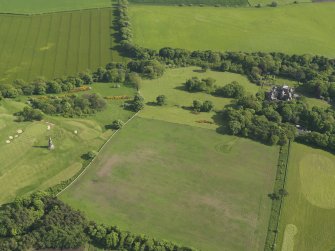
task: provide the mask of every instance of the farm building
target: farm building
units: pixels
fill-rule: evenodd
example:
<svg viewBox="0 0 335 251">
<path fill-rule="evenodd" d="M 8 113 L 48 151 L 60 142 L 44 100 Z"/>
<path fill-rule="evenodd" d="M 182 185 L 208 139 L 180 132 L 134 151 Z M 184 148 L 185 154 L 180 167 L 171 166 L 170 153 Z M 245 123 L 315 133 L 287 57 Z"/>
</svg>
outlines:
<svg viewBox="0 0 335 251">
<path fill-rule="evenodd" d="M 266 97 L 267 99 L 272 101 L 275 100 L 281 100 L 288 101 L 293 99 L 294 98 L 298 97 L 298 96 L 295 92 L 294 88 L 286 85 L 282 86 L 273 86 L 271 90 L 267 92 L 266 93 Z"/>
</svg>

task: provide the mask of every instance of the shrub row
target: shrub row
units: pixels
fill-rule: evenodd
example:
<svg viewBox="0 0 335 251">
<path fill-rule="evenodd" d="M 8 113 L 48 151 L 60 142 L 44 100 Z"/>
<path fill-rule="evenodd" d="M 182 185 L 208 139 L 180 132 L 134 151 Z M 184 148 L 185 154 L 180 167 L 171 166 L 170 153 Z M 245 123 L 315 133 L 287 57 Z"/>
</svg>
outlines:
<svg viewBox="0 0 335 251">
<path fill-rule="evenodd" d="M 283 198 L 284 196 L 288 195 L 285 189 L 286 174 L 287 170 L 289 155 L 290 147 L 290 143 L 281 146 L 279 154 L 277 169 L 276 177 L 274 185 L 274 192 L 268 196 L 272 199 L 272 205 L 271 209 L 269 222 L 264 251 L 268 251 L 275 250 L 275 248 L 278 232 L 279 223 Z"/>
</svg>

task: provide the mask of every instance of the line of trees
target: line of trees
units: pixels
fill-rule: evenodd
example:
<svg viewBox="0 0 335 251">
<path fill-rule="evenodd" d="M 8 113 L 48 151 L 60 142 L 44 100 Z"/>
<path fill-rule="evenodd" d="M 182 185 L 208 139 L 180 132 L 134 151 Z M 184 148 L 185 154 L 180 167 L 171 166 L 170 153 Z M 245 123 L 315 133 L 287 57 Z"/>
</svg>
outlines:
<svg viewBox="0 0 335 251">
<path fill-rule="evenodd" d="M 184 85 L 185 89 L 190 92 L 205 92 L 214 95 L 227 98 L 238 98 L 244 96 L 246 92 L 244 87 L 236 81 L 234 81 L 224 86 L 219 86 L 215 85 L 216 80 L 212 78 L 199 79 L 198 77 L 193 77 L 189 79 L 184 83 Z"/>
<path fill-rule="evenodd" d="M 86 115 L 93 114 L 97 112 L 105 109 L 107 102 L 98 94 L 95 93 L 91 94 L 75 95 L 75 94 L 60 96 L 46 96 L 35 98 L 30 98 L 29 102 L 31 105 L 32 109 L 37 109 L 44 112 L 45 114 L 54 115 L 62 115 L 66 117 L 73 117 Z"/>
<path fill-rule="evenodd" d="M 138 235 L 120 230 L 118 227 L 113 227 L 102 225 L 89 221 L 81 212 L 74 210 L 63 202 L 54 197 L 42 192 L 38 192 L 29 196 L 17 198 L 14 202 L 4 205 L 0 209 L 0 250 L 5 251 L 18 251 L 36 249 L 59 249 L 78 248 L 83 246 L 88 243 L 103 249 L 138 251 L 144 250 L 149 251 L 163 250 L 170 251 L 195 251 L 195 249 L 181 246 L 177 244 L 151 238 L 145 235 Z"/>
</svg>

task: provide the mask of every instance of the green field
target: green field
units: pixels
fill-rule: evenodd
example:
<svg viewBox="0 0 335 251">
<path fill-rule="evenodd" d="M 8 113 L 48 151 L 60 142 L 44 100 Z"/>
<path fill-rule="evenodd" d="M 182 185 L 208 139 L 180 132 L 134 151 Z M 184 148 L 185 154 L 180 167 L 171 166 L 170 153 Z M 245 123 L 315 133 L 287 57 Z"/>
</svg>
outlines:
<svg viewBox="0 0 335 251">
<path fill-rule="evenodd" d="M 206 78 L 210 77 L 216 79 L 216 85 L 223 86 L 233 81 L 237 81 L 244 86 L 247 92 L 253 94 L 260 90 L 260 87 L 252 83 L 245 77 L 241 75 L 232 73 L 215 72 L 213 71 L 201 72 L 199 68 L 195 67 L 187 67 L 189 68 L 168 69 L 161 78 L 153 80 L 145 80 L 142 82 L 140 91 L 142 95 L 147 103 L 145 109 L 141 112 L 139 116 L 146 118 L 162 120 L 175 123 L 184 124 L 211 129 L 216 129 L 218 125 L 214 124 L 198 123 L 195 121 L 206 120 L 214 122 L 213 119 L 216 113 L 215 112 L 195 114 L 189 110 L 181 108 L 183 107 L 181 106 L 190 107 L 195 99 L 202 101 L 209 100 L 213 102 L 215 110 L 222 110 L 225 105 L 229 105 L 233 99 L 212 96 L 212 95 L 204 93 L 190 93 L 182 89 L 183 85 L 189 78 L 193 77 Z M 156 101 L 156 96 L 163 94 L 167 97 L 167 105 L 162 107 L 149 104 Z"/>
<path fill-rule="evenodd" d="M 184 48 L 191 50 L 206 49 L 236 51 L 248 51 L 283 52 L 291 54 L 319 54 L 335 58 L 335 33 L 332 25 L 334 21 L 335 3 L 323 3 L 321 4 L 303 4 L 282 6 L 275 8 L 231 8 L 197 7 L 158 6 L 136 5 L 130 5 L 130 15 L 132 20 L 135 42 L 143 47 L 159 49 L 166 46 Z"/>
<path fill-rule="evenodd" d="M 111 7 L 111 0 L 93 0 L 95 1 L 89 0 L 58 0 L 54 1 L 50 0 L 0 0 L 0 13 L 15 13 L 26 14 L 39 13 L 54 12 L 75 10 L 82 9 L 96 8 Z"/>
<path fill-rule="evenodd" d="M 213 5 L 232 6 L 247 6 L 248 4 L 248 0 L 130 0 L 129 2 L 133 3 L 148 4 L 170 5 L 172 4 L 177 5 L 186 5 L 190 4 L 191 5 L 196 4 Z"/>
<path fill-rule="evenodd" d="M 115 119 L 121 119 L 125 121 L 133 114 L 120 108 L 122 101 L 110 101 L 106 110 L 95 115 L 85 118 L 68 118 L 47 116 L 42 122 L 25 122 L 23 123 L 15 122 L 12 114 L 20 110 L 25 106 L 23 103 L 9 100 L 2 100 L 0 104 L 0 159 L 1 163 L 0 170 L 0 204 L 4 202 L 8 202 L 16 196 L 31 192 L 40 189 L 45 189 L 61 181 L 69 178 L 77 172 L 82 166 L 83 161 L 80 156 L 90 150 L 97 150 L 108 138 L 112 133 L 111 129 L 106 131 L 105 126 L 109 124 Z M 124 87 L 117 89 L 111 88 L 112 84 L 94 84 L 92 92 L 102 93 L 102 95 L 128 95 L 132 96 L 134 92 L 131 88 Z M 49 135 L 53 139 L 56 149 L 51 152 L 46 149 Z M 8 145 L 6 142 L 11 135 L 14 139 Z M 51 123 L 51 130 L 47 130 L 48 124 L 47 122 Z M 16 133 L 19 129 L 23 130 L 22 134 Z M 73 133 L 77 130 L 78 134 Z"/>
<path fill-rule="evenodd" d="M 280 223 L 278 243 L 277 242 L 278 250 L 286 251 L 315 250 L 332 250 L 335 246 L 335 227 L 333 223 L 335 219 L 335 156 L 330 153 L 295 143 L 291 147 L 286 187 L 289 194 L 284 200 Z"/>
<path fill-rule="evenodd" d="M 275 1 L 279 5 L 284 5 L 295 4 L 295 2 L 300 3 L 310 3 L 313 1 L 309 0 L 279 0 Z M 275 2 L 272 0 L 249 0 L 249 2 L 251 6 L 255 6 L 259 4 L 263 7 L 264 6 L 268 6 L 273 2 Z"/>
<path fill-rule="evenodd" d="M 215 131 L 160 121 L 141 118 L 135 118 L 110 141 L 84 176 L 60 197 L 74 207 L 83 210 L 90 218 L 106 224 L 114 224 L 128 230 L 178 242 L 205 250 L 263 250 L 270 207 L 270 200 L 265 195 L 272 190 L 278 154 L 278 147 L 270 147 L 245 139 L 217 134 Z"/>
<path fill-rule="evenodd" d="M 14 79 L 21 78 L 25 80 L 32 80 L 39 76 L 43 76 L 47 78 L 59 77 L 74 74 L 87 69 L 95 70 L 98 66 L 103 66 L 112 60 L 118 60 L 118 54 L 110 49 L 115 44 L 111 35 L 114 31 L 110 27 L 113 19 L 112 8 L 101 9 L 69 12 L 29 16 L 11 15 L 0 15 L 0 34 L 7 34 L 0 37 L 0 82 L 8 82 Z"/>
</svg>

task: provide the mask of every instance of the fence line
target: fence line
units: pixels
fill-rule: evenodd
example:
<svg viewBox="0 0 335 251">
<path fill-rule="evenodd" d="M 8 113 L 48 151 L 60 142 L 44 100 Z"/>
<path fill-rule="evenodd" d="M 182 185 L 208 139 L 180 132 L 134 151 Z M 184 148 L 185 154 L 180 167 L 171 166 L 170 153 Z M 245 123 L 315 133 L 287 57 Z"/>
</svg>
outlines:
<svg viewBox="0 0 335 251">
<path fill-rule="evenodd" d="M 76 178 L 63 189 L 55 195 L 58 196 L 66 190 L 80 178 L 86 171 L 91 165 L 98 156 L 99 154 L 104 148 L 109 141 L 123 128 L 119 128 L 121 129 L 117 129 L 109 138 L 100 148 L 97 153 L 97 154 L 83 170 Z M 124 126 L 125 126 L 140 112 L 136 112 L 130 119 L 125 122 Z"/>
</svg>

